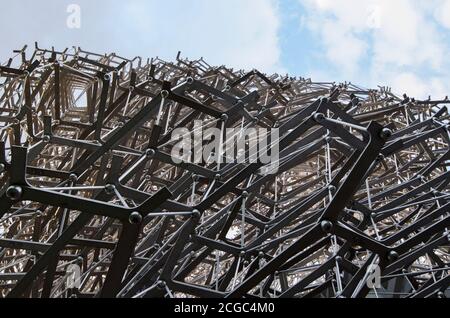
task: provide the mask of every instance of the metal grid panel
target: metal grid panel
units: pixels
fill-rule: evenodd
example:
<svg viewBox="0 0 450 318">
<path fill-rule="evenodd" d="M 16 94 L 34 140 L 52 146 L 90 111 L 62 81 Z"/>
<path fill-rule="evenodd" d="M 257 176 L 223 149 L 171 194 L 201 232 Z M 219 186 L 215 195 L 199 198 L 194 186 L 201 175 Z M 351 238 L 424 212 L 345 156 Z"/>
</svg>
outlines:
<svg viewBox="0 0 450 318">
<path fill-rule="evenodd" d="M 246 72 L 210 66 L 203 60 L 189 61 L 178 57 L 175 63 L 154 59 L 144 62 L 140 59 L 128 60 L 114 54 L 100 55 L 77 49 L 60 52 L 37 48 L 29 59 L 23 49 L 0 70 L 0 296 L 5 297 L 261 297 L 444 297 L 449 284 L 449 165 L 448 101 L 417 101 L 407 96 L 397 97 L 387 87 L 369 91 L 351 84 L 317 83 L 308 79 L 265 75 L 257 71 Z M 182 126 L 194 131 L 194 120 L 201 121 L 203 127 L 231 128 L 236 127 L 278 128 L 280 132 L 280 157 L 278 174 L 263 175 L 261 163 L 218 163 L 175 164 L 169 155 L 174 146 L 171 133 Z M 380 270 L 382 285 L 370 290 L 368 283 L 373 265 Z M 81 278 L 75 286 L 68 284 L 69 267 L 78 269 Z"/>
</svg>

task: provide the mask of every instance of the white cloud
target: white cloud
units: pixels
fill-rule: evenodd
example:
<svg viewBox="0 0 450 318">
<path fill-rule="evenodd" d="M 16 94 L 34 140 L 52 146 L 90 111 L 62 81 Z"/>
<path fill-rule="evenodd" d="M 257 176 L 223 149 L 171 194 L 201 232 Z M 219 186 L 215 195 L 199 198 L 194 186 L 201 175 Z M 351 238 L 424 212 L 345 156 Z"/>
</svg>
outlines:
<svg viewBox="0 0 450 318">
<path fill-rule="evenodd" d="M 335 64 L 344 77 L 354 82 L 362 82 L 368 86 L 385 85 L 392 85 L 395 91 L 406 92 L 419 98 L 428 97 L 429 93 L 442 94 L 445 90 L 450 91 L 449 48 L 438 29 L 436 21 L 430 17 L 438 15 L 433 8 L 439 7 L 440 12 L 446 16 L 443 20 L 448 23 L 450 0 L 432 0 L 425 3 L 414 0 L 373 0 L 369 1 L 349 0 L 299 0 L 307 9 L 306 17 L 307 21 L 306 25 L 312 31 L 317 33 L 324 48 L 328 61 Z"/>
<path fill-rule="evenodd" d="M 431 92 L 428 91 L 428 88 L 421 79 L 414 74 L 405 72 L 397 75 L 392 79 L 392 83 L 394 87 L 402 87 L 405 92 L 414 92 L 418 96 L 425 96 Z"/>
<path fill-rule="evenodd" d="M 89 0 L 50 0 L 39 2 L 32 0 L 16 0 L 10 5 L 0 21 L 0 37 L 4 40 L 0 49 L 0 59 L 3 60 L 11 55 L 12 50 L 21 47 L 24 43 L 33 44 L 36 40 L 44 47 L 54 46 L 58 48 L 75 45 L 80 46 L 84 49 L 101 52 L 112 52 L 129 57 L 140 56 L 147 57 L 160 56 L 173 61 L 178 51 L 182 51 L 184 57 L 195 59 L 203 56 L 208 63 L 215 65 L 226 65 L 231 67 L 248 69 L 257 68 L 267 72 L 282 71 L 278 33 L 280 22 L 278 11 L 278 0 L 189 0 L 137 0 L 126 2 L 121 1 Z M 65 22 L 67 17 L 66 8 L 69 3 L 78 3 L 81 8 L 81 29 L 68 29 Z M 15 22 L 20 15 L 20 23 Z M 10 32 L 14 27 L 14 37 Z"/>
<path fill-rule="evenodd" d="M 442 25 L 443 26 L 447 28 L 450 28 L 450 0 L 441 0 L 437 5 L 435 11 L 435 17 Z"/>
<path fill-rule="evenodd" d="M 350 1 L 312 0 L 305 0 L 304 3 L 309 10 L 306 17 L 306 25 L 313 31 L 319 34 L 325 46 L 325 57 L 330 61 L 337 64 L 346 74 L 355 74 L 358 70 L 358 64 L 366 53 L 368 48 L 366 43 L 360 37 L 360 31 L 365 23 L 365 19 L 358 15 L 348 14 L 347 10 L 351 9 L 352 2 L 358 7 L 362 7 L 359 1 Z"/>
<path fill-rule="evenodd" d="M 141 44 L 146 44 L 164 55 L 175 54 L 177 50 L 182 50 L 184 54 L 193 58 L 204 56 L 208 62 L 220 65 L 224 64 L 245 69 L 259 68 L 268 72 L 280 70 L 280 51 L 278 39 L 279 17 L 278 13 L 277 2 L 272 0 L 226 0 L 214 1 L 206 0 L 184 1 L 168 1 L 162 2 L 158 0 L 146 1 L 140 0 L 128 5 L 124 19 L 129 20 L 135 19 L 137 28 L 142 32 Z"/>
</svg>

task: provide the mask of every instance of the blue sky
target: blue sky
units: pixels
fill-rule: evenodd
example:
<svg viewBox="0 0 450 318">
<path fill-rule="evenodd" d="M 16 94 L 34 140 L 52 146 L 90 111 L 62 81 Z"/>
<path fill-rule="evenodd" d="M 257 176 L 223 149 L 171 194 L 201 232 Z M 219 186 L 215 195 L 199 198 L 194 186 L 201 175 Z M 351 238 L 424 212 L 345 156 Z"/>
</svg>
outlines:
<svg viewBox="0 0 450 318">
<path fill-rule="evenodd" d="M 288 73 L 293 76 L 309 77 L 317 81 L 350 81 L 363 87 L 376 88 L 378 84 L 390 86 L 399 94 L 407 93 L 418 98 L 443 98 L 450 93 L 450 0 L 163 0 L 131 0 L 127 1 L 111 0 L 0 0 L 4 12 L 0 21 L 0 61 L 5 61 L 12 51 L 26 44 L 32 45 L 37 40 L 42 47 L 54 46 L 58 49 L 74 45 L 97 52 L 115 52 L 120 55 L 130 57 L 139 55 L 145 57 L 159 56 L 173 61 L 179 49 L 186 58 L 204 57 L 210 64 L 249 69 L 256 68 L 268 73 Z M 80 28 L 67 28 L 68 11 L 69 4 L 77 4 L 81 10 Z"/>
</svg>

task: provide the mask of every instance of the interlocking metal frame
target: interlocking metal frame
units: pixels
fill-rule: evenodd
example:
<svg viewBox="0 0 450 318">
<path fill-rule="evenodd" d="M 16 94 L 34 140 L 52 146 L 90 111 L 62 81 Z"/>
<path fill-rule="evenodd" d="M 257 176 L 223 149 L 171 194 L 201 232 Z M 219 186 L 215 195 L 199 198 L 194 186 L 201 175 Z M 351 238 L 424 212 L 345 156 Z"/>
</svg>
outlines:
<svg viewBox="0 0 450 318">
<path fill-rule="evenodd" d="M 30 59 L 23 48 L 0 69 L 0 297 L 209 297 L 213 298 L 358 297 L 384 297 L 388 298 L 443 297 L 450 284 L 450 186 L 450 151 L 448 99 L 419 101 L 407 96 L 398 97 L 385 87 L 370 91 L 351 84 L 317 83 L 308 79 L 233 70 L 225 67 L 211 67 L 203 59 L 191 61 L 178 57 L 174 63 L 157 58 L 145 62 L 138 58 L 131 60 L 113 54 L 99 55 L 77 48 L 60 52 L 38 48 L 37 44 Z M 247 127 L 278 128 L 280 132 L 280 169 L 275 175 L 261 174 L 262 163 L 174 163 L 170 155 L 174 144 L 170 133 L 183 126 L 193 130 L 193 120 L 200 120 L 205 127 Z"/>
</svg>

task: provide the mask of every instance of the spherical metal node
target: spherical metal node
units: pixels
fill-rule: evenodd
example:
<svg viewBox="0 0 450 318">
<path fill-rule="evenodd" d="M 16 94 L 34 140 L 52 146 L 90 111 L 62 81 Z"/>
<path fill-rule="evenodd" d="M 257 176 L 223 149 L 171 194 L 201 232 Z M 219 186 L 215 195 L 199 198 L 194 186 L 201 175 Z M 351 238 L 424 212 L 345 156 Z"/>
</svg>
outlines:
<svg viewBox="0 0 450 318">
<path fill-rule="evenodd" d="M 242 197 L 244 198 L 248 198 L 249 196 L 249 192 L 245 191 L 242 192 Z"/>
<path fill-rule="evenodd" d="M 44 143 L 46 143 L 50 142 L 51 138 L 52 137 L 48 135 L 44 135 L 42 139 Z"/>
<path fill-rule="evenodd" d="M 141 223 L 143 219 L 142 215 L 138 212 L 132 212 L 129 216 L 129 222 L 132 224 L 139 224 Z"/>
<path fill-rule="evenodd" d="M 0 173 L 4 171 L 5 169 L 5 165 L 2 163 L 0 163 Z"/>
<path fill-rule="evenodd" d="M 314 121 L 318 122 L 319 123 L 323 121 L 325 119 L 325 115 L 321 113 L 315 113 L 313 116 Z"/>
<path fill-rule="evenodd" d="M 105 187 L 105 192 L 108 194 L 113 194 L 115 189 L 115 185 L 113 184 L 107 184 Z"/>
<path fill-rule="evenodd" d="M 390 252 L 389 252 L 388 256 L 388 260 L 391 262 L 393 262 L 397 260 L 398 260 L 399 256 L 399 255 L 396 251 L 392 251 Z"/>
<path fill-rule="evenodd" d="M 169 92 L 166 90 L 162 90 L 161 93 L 162 98 L 167 98 L 169 96 Z"/>
<path fill-rule="evenodd" d="M 323 221 L 322 221 L 320 225 L 322 230 L 326 233 L 330 233 L 332 230 L 334 226 L 332 222 L 325 220 Z"/>
<path fill-rule="evenodd" d="M 6 195 L 9 199 L 14 200 L 19 200 L 22 196 L 23 192 L 22 187 L 18 186 L 11 186 L 7 189 L 6 194 Z"/>
<path fill-rule="evenodd" d="M 156 155 L 156 151 L 153 149 L 147 149 L 145 152 L 146 156 L 150 158 L 152 158 Z"/>
<path fill-rule="evenodd" d="M 156 284 L 157 288 L 161 289 L 165 289 L 165 288 L 167 285 L 165 281 L 160 280 L 160 282 L 159 280 Z"/>
<path fill-rule="evenodd" d="M 230 117 L 226 114 L 222 114 L 221 116 L 221 120 L 224 122 L 226 122 L 229 118 Z"/>
<path fill-rule="evenodd" d="M 387 128 L 386 128 L 382 129 L 382 130 L 380 134 L 380 137 L 385 140 L 389 139 L 392 135 L 393 134 L 391 130 Z"/>
<path fill-rule="evenodd" d="M 197 219 L 199 219 L 201 216 L 201 212 L 199 210 L 195 209 L 192 211 L 192 218 Z"/>
<path fill-rule="evenodd" d="M 75 182 L 78 181 L 78 176 L 75 174 L 73 173 L 69 175 L 69 179 L 71 182 Z"/>
</svg>

